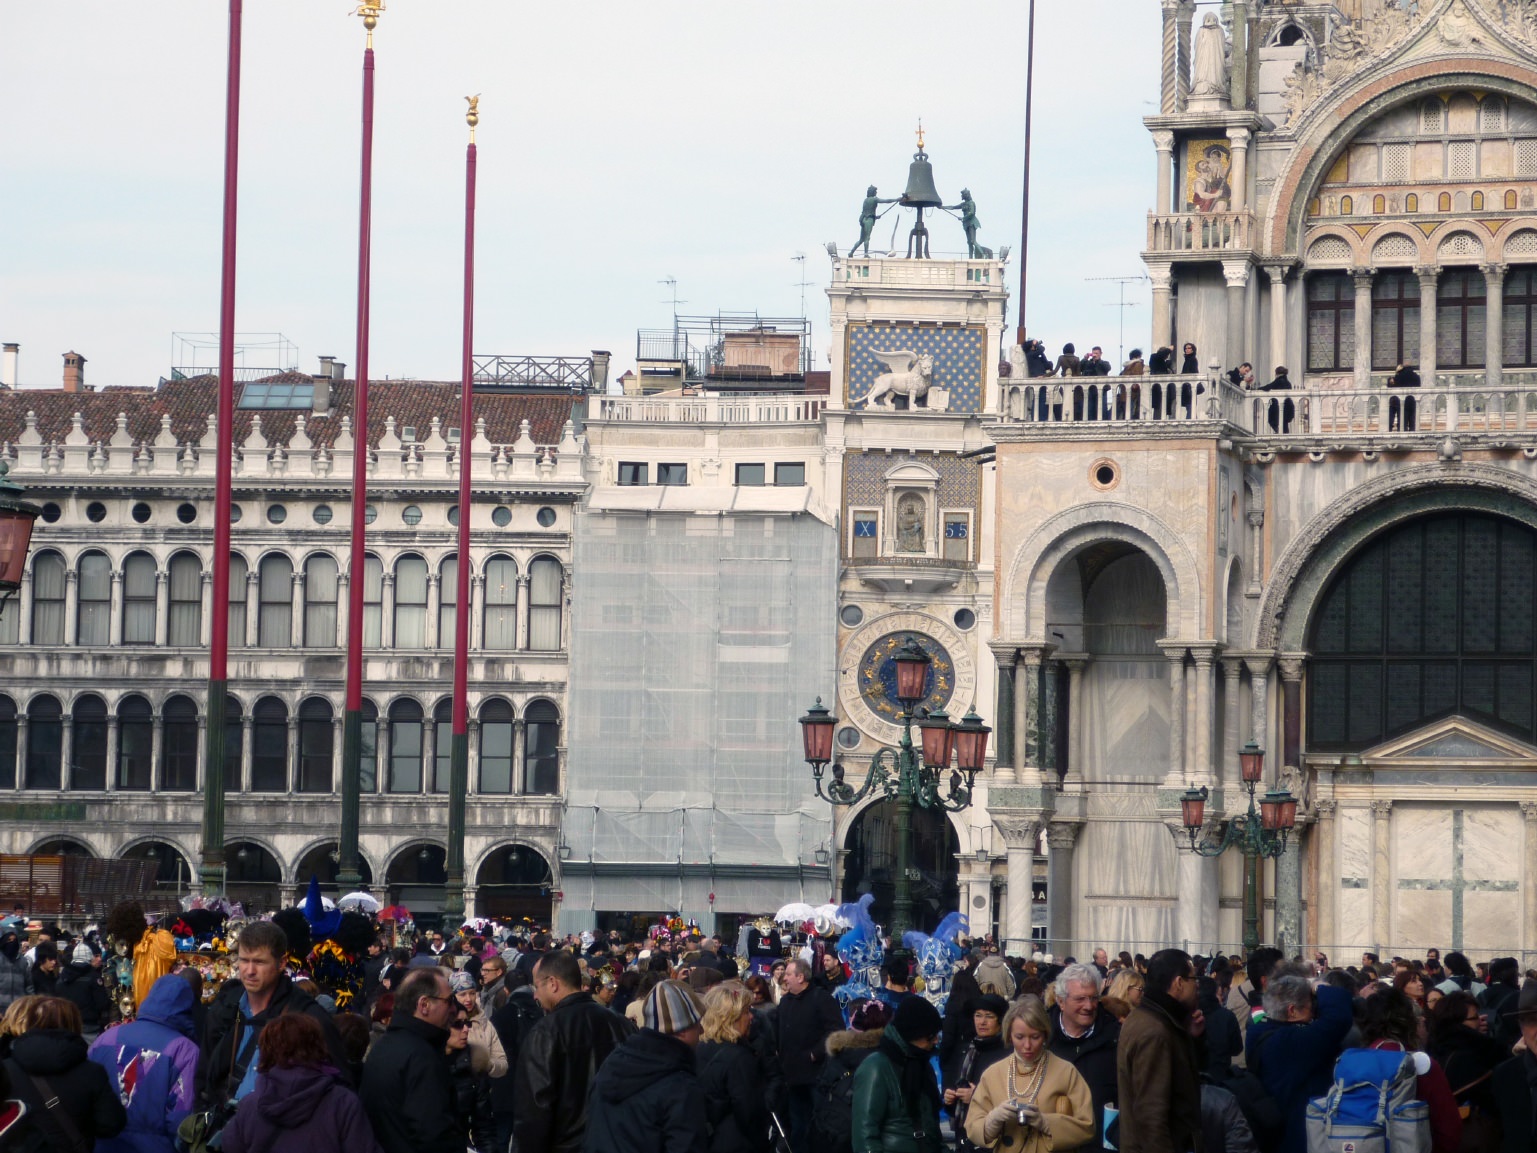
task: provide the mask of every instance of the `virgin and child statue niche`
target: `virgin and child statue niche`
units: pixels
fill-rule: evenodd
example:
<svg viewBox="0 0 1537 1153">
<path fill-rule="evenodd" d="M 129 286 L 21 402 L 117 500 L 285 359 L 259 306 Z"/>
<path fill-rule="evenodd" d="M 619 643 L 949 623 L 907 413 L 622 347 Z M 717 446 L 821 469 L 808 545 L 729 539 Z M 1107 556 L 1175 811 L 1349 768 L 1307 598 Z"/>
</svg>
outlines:
<svg viewBox="0 0 1537 1153">
<path fill-rule="evenodd" d="M 899 499 L 897 507 L 896 544 L 898 552 L 909 553 L 925 553 L 923 504 L 922 497 L 909 493 Z"/>
</svg>

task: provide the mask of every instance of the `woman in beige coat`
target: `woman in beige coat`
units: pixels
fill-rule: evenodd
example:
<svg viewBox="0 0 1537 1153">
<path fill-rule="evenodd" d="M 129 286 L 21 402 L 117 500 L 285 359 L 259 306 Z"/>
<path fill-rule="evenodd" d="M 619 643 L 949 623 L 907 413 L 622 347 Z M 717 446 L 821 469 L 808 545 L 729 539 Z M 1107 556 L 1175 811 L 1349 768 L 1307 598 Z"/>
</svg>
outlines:
<svg viewBox="0 0 1537 1153">
<path fill-rule="evenodd" d="M 1089 1087 L 1071 1064 L 1050 1054 L 1045 1047 L 1052 1028 L 1045 1007 L 1037 997 L 1027 995 L 1012 1006 L 1004 1020 L 1003 1032 L 1014 1053 L 987 1069 L 974 1091 L 966 1122 L 966 1137 L 979 1147 L 1008 1149 L 1009 1153 L 1058 1153 L 1088 1144 L 1094 1139 L 1094 1111 Z"/>
</svg>

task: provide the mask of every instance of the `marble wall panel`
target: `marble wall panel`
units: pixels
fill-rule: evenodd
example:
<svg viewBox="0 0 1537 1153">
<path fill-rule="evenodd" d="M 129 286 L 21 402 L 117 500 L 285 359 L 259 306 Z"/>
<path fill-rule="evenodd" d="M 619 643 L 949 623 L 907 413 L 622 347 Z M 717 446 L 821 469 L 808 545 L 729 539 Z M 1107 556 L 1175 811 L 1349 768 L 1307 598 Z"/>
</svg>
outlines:
<svg viewBox="0 0 1537 1153">
<path fill-rule="evenodd" d="M 1355 951 L 1371 948 L 1376 944 L 1372 939 L 1372 904 L 1370 890 L 1363 888 L 1344 888 L 1339 892 L 1336 933 L 1337 940 L 1331 943 L 1336 953 L 1332 960 L 1341 961 Z"/>
<path fill-rule="evenodd" d="M 1339 878 L 1369 883 L 1371 873 L 1371 811 L 1367 808 L 1347 808 L 1342 806 L 1338 811 L 1336 824 L 1338 840 L 1336 851 Z"/>
<path fill-rule="evenodd" d="M 1515 881 L 1520 878 L 1524 839 L 1523 821 L 1519 808 L 1512 806 L 1469 807 L 1463 810 L 1463 876 L 1470 881 Z"/>
<path fill-rule="evenodd" d="M 1430 807 L 1399 803 L 1394 806 L 1391 816 L 1392 838 L 1396 874 L 1399 879 L 1414 878 L 1433 879 L 1451 877 L 1453 867 L 1451 811 L 1443 807 Z"/>
<path fill-rule="evenodd" d="M 1515 890 L 1495 892 L 1470 891 L 1464 894 L 1462 947 L 1472 955 L 1479 958 L 1500 955 L 1519 955 L 1521 942 L 1521 894 Z"/>
<path fill-rule="evenodd" d="M 1398 889 L 1394 894 L 1391 940 L 1379 943 L 1397 953 L 1423 951 L 1423 947 L 1451 940 L 1452 908 L 1452 893 L 1444 890 Z"/>
</svg>

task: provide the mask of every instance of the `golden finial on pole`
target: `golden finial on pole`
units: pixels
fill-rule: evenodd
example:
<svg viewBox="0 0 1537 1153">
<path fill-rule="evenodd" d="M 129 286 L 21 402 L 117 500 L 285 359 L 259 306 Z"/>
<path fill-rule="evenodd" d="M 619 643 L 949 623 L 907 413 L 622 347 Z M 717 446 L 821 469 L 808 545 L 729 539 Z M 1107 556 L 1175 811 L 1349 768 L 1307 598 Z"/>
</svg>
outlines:
<svg viewBox="0 0 1537 1153">
<path fill-rule="evenodd" d="M 918 121 L 918 125 L 916 133 L 918 149 L 921 153 L 924 149 L 924 132 L 920 116 Z"/>
<path fill-rule="evenodd" d="M 368 34 L 367 46 L 372 49 L 372 36 L 380 15 L 386 10 L 386 0 L 364 0 L 353 13 L 362 17 Z"/>
<path fill-rule="evenodd" d="M 478 105 L 480 94 L 465 97 L 468 104 L 466 115 L 466 121 L 470 129 L 470 143 L 475 143 L 475 130 L 478 123 Z"/>
</svg>

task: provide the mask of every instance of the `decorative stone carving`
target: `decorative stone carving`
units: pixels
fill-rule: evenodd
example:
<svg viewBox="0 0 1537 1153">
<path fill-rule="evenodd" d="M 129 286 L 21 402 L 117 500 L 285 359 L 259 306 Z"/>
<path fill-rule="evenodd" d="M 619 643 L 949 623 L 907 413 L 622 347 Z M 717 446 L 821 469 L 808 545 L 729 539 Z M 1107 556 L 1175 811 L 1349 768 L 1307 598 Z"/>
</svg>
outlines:
<svg viewBox="0 0 1537 1153">
<path fill-rule="evenodd" d="M 1082 827 L 1080 822 L 1054 821 L 1047 825 L 1047 839 L 1049 848 L 1054 851 L 1072 851 Z"/>
<path fill-rule="evenodd" d="M 1037 843 L 1042 823 L 1040 820 L 1022 817 L 994 816 L 993 821 L 1004 838 L 1006 846 L 1012 849 L 1034 849 Z"/>
<path fill-rule="evenodd" d="M 1306 60 L 1300 61 L 1283 81 L 1285 88 L 1286 126 L 1291 127 L 1328 90 L 1396 47 L 1421 23 L 1428 5 L 1412 0 L 1388 0 L 1358 22 L 1342 17 L 1332 25 L 1321 68 L 1311 68 Z M 1451 35 L 1463 37 L 1457 44 L 1465 44 L 1478 39 L 1478 26 L 1459 0 L 1442 16 L 1442 25 L 1451 16 Z M 1460 15 L 1452 16 L 1452 9 L 1460 9 Z"/>
</svg>

